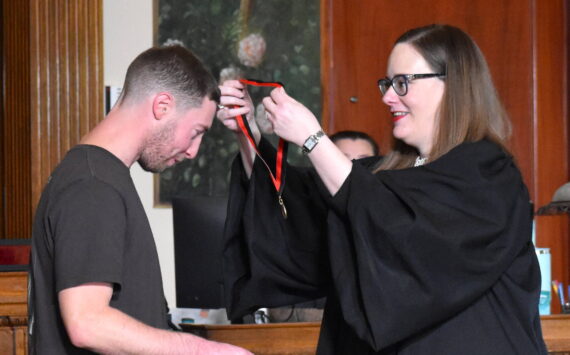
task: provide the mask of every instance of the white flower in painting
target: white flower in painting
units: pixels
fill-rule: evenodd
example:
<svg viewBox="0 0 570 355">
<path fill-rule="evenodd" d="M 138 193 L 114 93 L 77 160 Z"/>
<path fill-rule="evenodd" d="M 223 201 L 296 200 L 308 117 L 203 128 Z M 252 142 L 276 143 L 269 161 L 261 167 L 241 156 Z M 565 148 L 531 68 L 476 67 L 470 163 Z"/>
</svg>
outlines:
<svg viewBox="0 0 570 355">
<path fill-rule="evenodd" d="M 180 46 L 185 47 L 184 43 L 181 41 L 177 39 L 173 39 L 169 38 L 163 44 L 164 47 L 169 46 L 176 46 L 176 45 Z"/>
<path fill-rule="evenodd" d="M 255 119 L 260 130 L 263 134 L 272 134 L 273 132 L 273 127 L 271 123 L 267 118 L 267 114 L 263 105 L 264 104 L 258 104 L 255 110 Z"/>
<path fill-rule="evenodd" d="M 219 83 L 222 83 L 228 80 L 235 80 L 239 79 L 243 77 L 243 75 L 240 69 L 236 67 L 232 66 L 224 68 L 220 72 L 219 79 Z"/>
<path fill-rule="evenodd" d="M 238 57 L 241 63 L 246 66 L 251 67 L 256 67 L 260 64 L 263 59 L 264 54 L 266 49 L 266 43 L 263 37 L 259 34 L 255 33 L 256 34 L 251 34 L 244 38 L 239 42 Z"/>
</svg>

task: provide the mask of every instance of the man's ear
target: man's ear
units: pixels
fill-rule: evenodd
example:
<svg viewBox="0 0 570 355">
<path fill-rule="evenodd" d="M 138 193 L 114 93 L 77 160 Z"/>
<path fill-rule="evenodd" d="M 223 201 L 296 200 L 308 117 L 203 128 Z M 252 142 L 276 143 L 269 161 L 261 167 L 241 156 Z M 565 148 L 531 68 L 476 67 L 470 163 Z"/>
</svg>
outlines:
<svg viewBox="0 0 570 355">
<path fill-rule="evenodd" d="M 166 92 L 162 92 L 155 95 L 152 106 L 153 112 L 155 119 L 160 120 L 164 117 L 174 109 L 174 98 L 170 93 Z"/>
</svg>

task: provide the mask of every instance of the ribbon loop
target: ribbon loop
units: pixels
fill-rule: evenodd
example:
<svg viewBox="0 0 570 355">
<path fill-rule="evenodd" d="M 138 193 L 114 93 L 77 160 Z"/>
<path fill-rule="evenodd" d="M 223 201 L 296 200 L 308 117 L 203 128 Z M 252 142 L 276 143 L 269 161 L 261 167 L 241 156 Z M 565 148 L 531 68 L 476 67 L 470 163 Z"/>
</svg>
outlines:
<svg viewBox="0 0 570 355">
<path fill-rule="evenodd" d="M 285 176 L 285 169 L 287 158 L 288 142 L 280 138 L 278 144 L 276 161 L 275 174 L 274 174 L 269 166 L 262 157 L 255 141 L 247 120 L 241 115 L 236 116 L 236 120 L 241 131 L 247 138 L 257 155 L 264 164 L 269 172 L 270 176 L 278 195 L 278 201 L 284 218 L 288 217 L 282 197 L 282 193 L 284 188 Z M 266 82 L 250 79 L 239 79 L 240 82 L 245 85 L 265 87 L 283 87 L 283 84 L 276 82 Z"/>
</svg>

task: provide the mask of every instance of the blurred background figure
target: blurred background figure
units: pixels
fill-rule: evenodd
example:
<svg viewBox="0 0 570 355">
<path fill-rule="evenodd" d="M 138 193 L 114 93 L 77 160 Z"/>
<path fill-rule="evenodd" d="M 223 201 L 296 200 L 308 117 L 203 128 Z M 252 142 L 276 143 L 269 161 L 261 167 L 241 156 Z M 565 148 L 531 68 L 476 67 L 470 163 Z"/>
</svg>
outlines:
<svg viewBox="0 0 570 355">
<path fill-rule="evenodd" d="M 339 131 L 329 137 L 335 145 L 343 152 L 345 156 L 352 160 L 379 155 L 380 153 L 378 145 L 371 136 L 364 132 L 348 130 Z"/>
</svg>

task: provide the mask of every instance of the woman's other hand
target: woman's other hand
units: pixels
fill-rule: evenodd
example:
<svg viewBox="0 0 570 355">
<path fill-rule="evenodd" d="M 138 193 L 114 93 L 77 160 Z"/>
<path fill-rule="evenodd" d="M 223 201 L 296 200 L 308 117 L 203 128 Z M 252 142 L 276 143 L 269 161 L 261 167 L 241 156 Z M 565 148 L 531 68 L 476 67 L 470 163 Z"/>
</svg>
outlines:
<svg viewBox="0 0 570 355">
<path fill-rule="evenodd" d="M 319 122 L 312 112 L 303 105 L 291 97 L 285 91 L 283 87 L 272 90 L 270 96 L 263 99 L 263 103 L 267 112 L 268 120 L 272 123 L 275 134 L 282 138 L 299 146 L 302 146 L 307 138 L 321 129 Z"/>
</svg>

